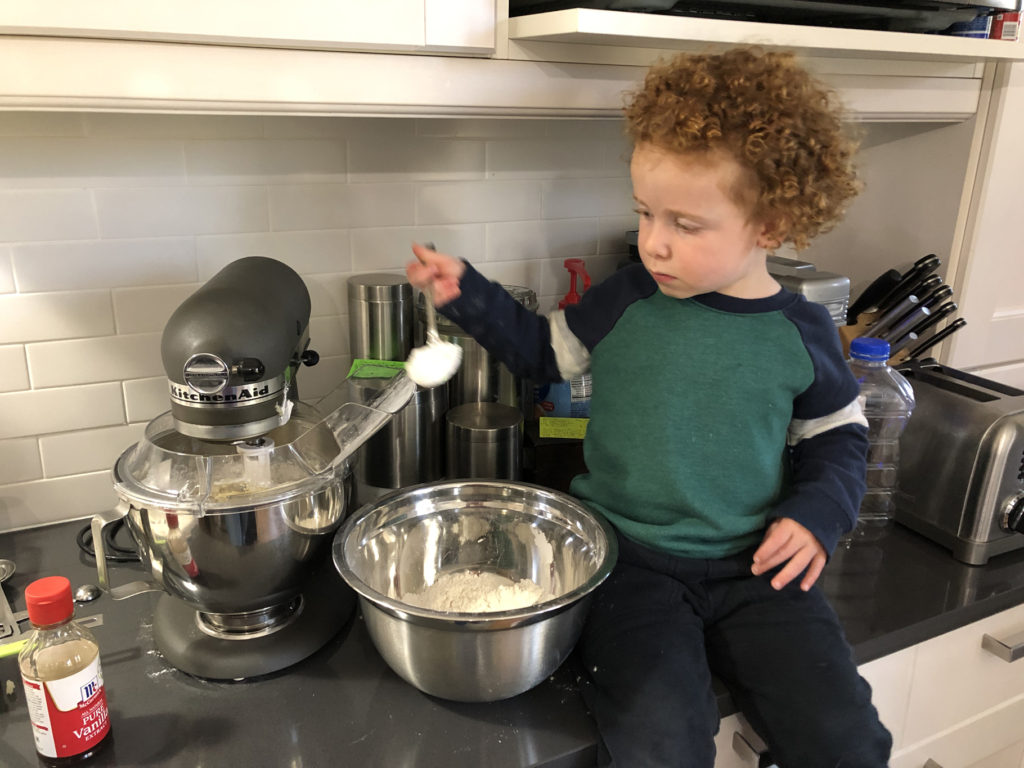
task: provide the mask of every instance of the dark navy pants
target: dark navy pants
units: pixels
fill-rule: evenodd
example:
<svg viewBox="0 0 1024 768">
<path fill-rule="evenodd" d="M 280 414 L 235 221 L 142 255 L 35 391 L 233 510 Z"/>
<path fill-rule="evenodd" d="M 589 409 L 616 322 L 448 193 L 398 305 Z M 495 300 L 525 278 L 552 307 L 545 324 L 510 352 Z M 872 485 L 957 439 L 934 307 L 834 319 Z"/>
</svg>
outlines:
<svg viewBox="0 0 1024 768">
<path fill-rule="evenodd" d="M 685 559 L 650 550 L 620 536 L 620 556 L 615 570 L 596 592 L 576 654 L 584 668 L 583 694 L 602 736 L 599 765 L 620 768 L 712 768 L 715 757 L 714 736 L 718 730 L 719 714 L 712 688 L 712 674 L 724 682 L 739 709 L 766 743 L 780 768 L 881 768 L 887 765 L 892 740 L 871 703 L 869 685 L 860 677 L 834 611 L 817 587 L 803 593 L 796 580 L 779 592 L 770 587 L 771 573 L 755 577 L 749 572 L 753 550 L 720 560 Z"/>
</svg>

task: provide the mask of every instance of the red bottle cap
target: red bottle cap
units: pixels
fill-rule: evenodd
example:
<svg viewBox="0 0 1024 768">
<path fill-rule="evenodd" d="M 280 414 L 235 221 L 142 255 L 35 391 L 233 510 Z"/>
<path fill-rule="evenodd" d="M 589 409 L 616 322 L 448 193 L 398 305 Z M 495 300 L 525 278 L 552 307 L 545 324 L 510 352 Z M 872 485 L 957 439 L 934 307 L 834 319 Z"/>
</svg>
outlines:
<svg viewBox="0 0 1024 768">
<path fill-rule="evenodd" d="M 38 626 L 45 626 L 60 623 L 70 618 L 73 614 L 74 609 L 70 581 L 64 576 L 51 576 L 34 581 L 25 589 L 25 599 L 29 618 L 32 624 Z"/>
</svg>

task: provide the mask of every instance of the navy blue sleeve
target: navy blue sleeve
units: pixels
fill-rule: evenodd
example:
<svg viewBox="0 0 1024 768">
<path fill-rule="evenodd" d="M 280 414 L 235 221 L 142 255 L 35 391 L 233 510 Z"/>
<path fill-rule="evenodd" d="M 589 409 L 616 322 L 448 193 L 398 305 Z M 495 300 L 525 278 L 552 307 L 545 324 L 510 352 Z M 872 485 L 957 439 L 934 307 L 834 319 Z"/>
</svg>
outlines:
<svg viewBox="0 0 1024 768">
<path fill-rule="evenodd" d="M 866 485 L 867 427 L 858 402 L 859 386 L 844 357 L 836 328 L 824 307 L 802 300 L 785 313 L 799 330 L 814 367 L 814 381 L 794 400 L 793 420 L 790 430 L 789 452 L 791 475 L 790 492 L 774 510 L 772 516 L 792 518 L 812 532 L 830 556 L 842 534 L 853 529 Z"/>
<path fill-rule="evenodd" d="M 500 284 L 489 281 L 467 262 L 464 274 L 460 280 L 460 297 L 438 309 L 441 313 L 470 335 L 485 349 L 503 363 L 514 374 L 528 378 L 537 383 L 544 383 L 562 380 L 551 344 L 551 334 L 547 318 L 528 310 L 512 297 Z"/>
<path fill-rule="evenodd" d="M 589 351 L 593 350 L 597 343 L 609 333 L 628 306 L 637 300 L 651 296 L 657 289 L 657 285 L 642 264 L 633 264 L 617 271 L 608 278 L 584 293 L 579 304 L 565 307 L 565 316 L 569 329 Z"/>
</svg>

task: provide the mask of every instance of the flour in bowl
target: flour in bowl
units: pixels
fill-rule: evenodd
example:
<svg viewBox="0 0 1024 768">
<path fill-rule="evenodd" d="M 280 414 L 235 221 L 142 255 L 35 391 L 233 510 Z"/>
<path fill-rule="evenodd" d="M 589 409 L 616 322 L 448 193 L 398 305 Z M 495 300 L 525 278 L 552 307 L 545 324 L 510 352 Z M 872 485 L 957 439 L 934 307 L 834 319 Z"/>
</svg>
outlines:
<svg viewBox="0 0 1024 768">
<path fill-rule="evenodd" d="M 436 581 L 419 592 L 409 593 L 403 597 L 406 602 L 413 606 L 437 611 L 463 613 L 485 613 L 512 610 L 531 606 L 555 596 L 528 578 L 516 581 L 494 573 L 485 572 L 463 571 L 442 574 Z"/>
</svg>

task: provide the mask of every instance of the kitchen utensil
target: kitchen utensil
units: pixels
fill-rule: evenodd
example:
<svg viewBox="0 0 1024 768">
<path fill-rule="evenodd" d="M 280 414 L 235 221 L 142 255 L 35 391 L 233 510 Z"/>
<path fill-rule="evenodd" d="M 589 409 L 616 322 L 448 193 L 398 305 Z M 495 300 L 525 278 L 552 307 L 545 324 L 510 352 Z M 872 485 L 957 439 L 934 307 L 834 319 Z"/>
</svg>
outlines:
<svg viewBox="0 0 1024 768">
<path fill-rule="evenodd" d="M 902 359 L 906 356 L 899 354 L 918 339 L 918 335 L 911 331 L 898 339 L 890 345 L 890 360 L 897 359 Z"/>
<path fill-rule="evenodd" d="M 347 583 L 357 592 L 370 638 L 386 662 L 405 680 L 428 694 L 458 701 L 492 701 L 510 697 L 529 689 L 547 677 L 564 661 L 578 639 L 593 590 L 608 576 L 617 556 L 617 541 L 609 524 L 566 494 L 523 483 L 478 480 L 448 482 L 403 489 L 359 510 L 336 534 L 333 547 L 334 564 Z M 406 599 L 433 584 L 441 575 L 476 571 L 533 581 L 553 597 L 529 607 L 490 613 L 442 612 L 414 606 Z"/>
<path fill-rule="evenodd" d="M 953 296 L 953 291 L 950 286 L 943 284 L 921 298 L 922 305 L 932 309 Z"/>
<path fill-rule="evenodd" d="M 81 584 L 74 592 L 73 598 L 76 603 L 85 603 L 90 602 L 100 597 L 102 592 L 99 587 L 93 584 Z"/>
<path fill-rule="evenodd" d="M 850 305 L 847 314 L 847 325 L 856 325 L 858 316 L 876 309 L 880 300 L 891 292 L 899 283 L 901 275 L 898 270 L 890 269 L 872 281 Z"/>
<path fill-rule="evenodd" d="M 917 406 L 901 438 L 896 520 L 952 551 L 954 558 L 970 564 L 984 564 L 992 556 L 1024 547 L 1024 537 L 1019 533 L 1024 527 L 1024 483 L 1021 478 L 1021 459 L 1024 454 L 1024 392 L 941 364 L 912 361 L 898 368 L 913 386 Z"/>
<path fill-rule="evenodd" d="M 517 480 L 521 478 L 522 466 L 522 442 L 523 416 L 518 408 L 498 403 L 466 403 L 451 409 L 446 415 L 446 475 L 450 478 L 501 479 Z"/>
<path fill-rule="evenodd" d="M 913 358 L 918 358 L 926 351 L 947 338 L 954 333 L 967 324 L 965 319 L 958 318 L 941 330 L 933 334 L 919 343 L 916 347 L 911 348 L 908 357 Z"/>
<path fill-rule="evenodd" d="M 879 301 L 879 312 L 886 313 L 914 290 L 918 283 L 927 277 L 941 265 L 941 260 L 934 254 L 930 254 L 917 260 L 901 278 L 899 283 L 884 297 Z"/>
<path fill-rule="evenodd" d="M 425 344 L 412 350 L 407 360 L 406 369 L 410 378 L 417 384 L 424 387 L 435 387 L 445 383 L 453 376 L 458 369 L 462 359 L 462 347 L 442 340 L 438 333 L 432 286 L 428 284 L 423 287 L 426 318 L 426 331 Z M 434 250 L 433 243 L 425 243 L 426 248 Z"/>
<path fill-rule="evenodd" d="M 918 304 L 910 311 L 897 320 L 887 329 L 882 333 L 880 337 L 891 343 L 901 338 L 908 333 L 917 325 L 928 317 L 931 313 L 929 309 Z"/>
<path fill-rule="evenodd" d="M 414 332 L 414 302 L 412 286 L 403 275 L 387 273 L 354 274 L 348 281 L 350 355 L 354 359 L 367 359 L 401 361 L 406 360 L 413 346 Z"/>
<path fill-rule="evenodd" d="M 897 304 L 891 307 L 877 318 L 869 327 L 869 333 L 865 334 L 877 338 L 882 338 L 886 331 L 891 327 L 903 316 L 915 308 L 919 301 L 915 295 L 911 294 L 904 298 Z"/>
<path fill-rule="evenodd" d="M 449 407 L 475 402 L 495 402 L 519 408 L 527 420 L 533 417 L 534 395 L 532 383 L 526 378 L 513 374 L 506 366 L 455 323 L 442 315 L 437 315 L 438 332 L 442 340 L 457 344 L 463 349 L 462 365 L 448 383 Z M 536 312 L 538 305 L 536 293 L 526 286 L 503 285 L 505 289 L 528 311 Z M 425 297 L 421 294 L 418 300 L 417 310 L 421 328 L 426 324 Z"/>
<path fill-rule="evenodd" d="M 934 327 L 944 319 L 954 313 L 958 308 L 955 302 L 946 302 L 946 303 L 932 309 L 931 314 L 925 319 L 911 329 L 921 337 L 924 337 L 925 332 Z"/>
</svg>

